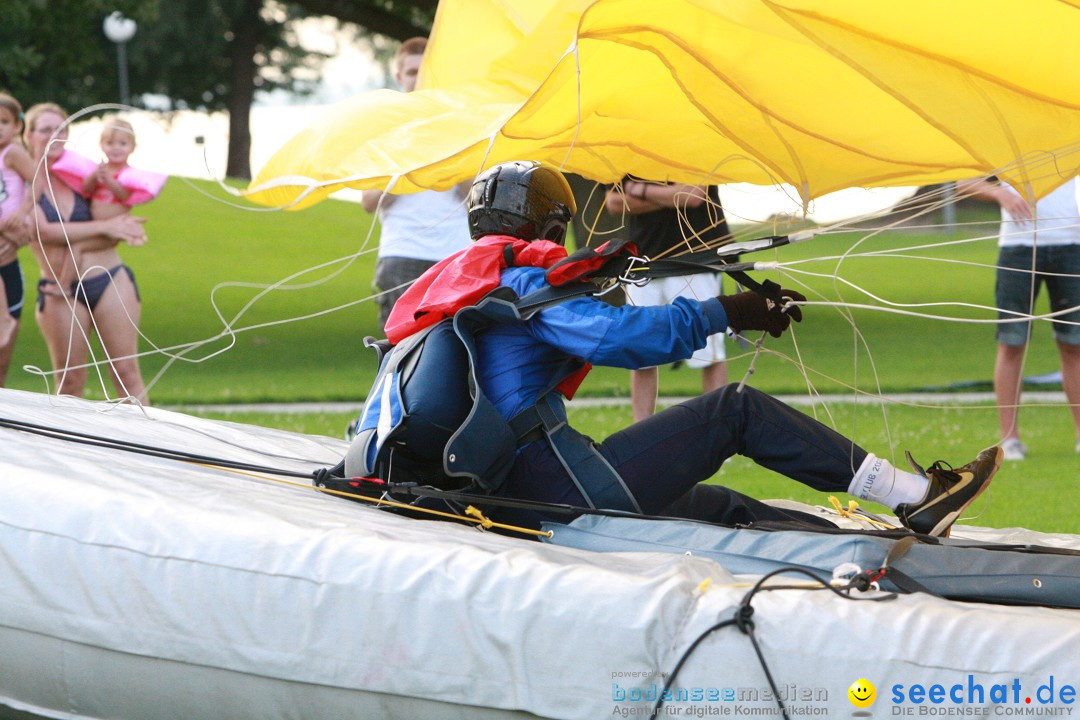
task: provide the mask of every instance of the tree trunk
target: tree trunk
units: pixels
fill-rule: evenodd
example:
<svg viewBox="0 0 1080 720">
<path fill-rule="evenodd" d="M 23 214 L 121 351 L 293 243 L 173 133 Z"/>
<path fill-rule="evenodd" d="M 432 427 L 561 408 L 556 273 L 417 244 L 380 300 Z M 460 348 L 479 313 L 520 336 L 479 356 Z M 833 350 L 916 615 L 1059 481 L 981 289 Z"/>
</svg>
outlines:
<svg viewBox="0 0 1080 720">
<path fill-rule="evenodd" d="M 254 58 L 258 44 L 260 19 L 259 14 L 263 0 L 244 0 L 241 11 L 233 25 L 234 38 L 230 46 L 231 74 L 232 91 L 229 100 L 229 141 L 226 174 L 229 177 L 251 180 L 250 158 L 251 141 L 250 126 L 250 114 L 255 88 L 256 66 Z"/>
</svg>

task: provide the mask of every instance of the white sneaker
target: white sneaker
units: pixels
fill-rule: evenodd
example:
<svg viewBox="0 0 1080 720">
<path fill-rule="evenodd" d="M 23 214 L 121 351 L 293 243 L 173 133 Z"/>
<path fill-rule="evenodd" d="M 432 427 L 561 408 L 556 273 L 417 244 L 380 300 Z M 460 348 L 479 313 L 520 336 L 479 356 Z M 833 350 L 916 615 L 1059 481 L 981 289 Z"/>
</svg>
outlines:
<svg viewBox="0 0 1080 720">
<path fill-rule="evenodd" d="M 1024 443 L 1017 438 L 1008 438 L 1001 443 L 1001 447 L 1004 455 L 1004 459 L 1008 461 L 1021 461 L 1025 459 L 1028 448 Z M 1078 452 L 1080 452 L 1080 443 L 1078 443 Z"/>
</svg>

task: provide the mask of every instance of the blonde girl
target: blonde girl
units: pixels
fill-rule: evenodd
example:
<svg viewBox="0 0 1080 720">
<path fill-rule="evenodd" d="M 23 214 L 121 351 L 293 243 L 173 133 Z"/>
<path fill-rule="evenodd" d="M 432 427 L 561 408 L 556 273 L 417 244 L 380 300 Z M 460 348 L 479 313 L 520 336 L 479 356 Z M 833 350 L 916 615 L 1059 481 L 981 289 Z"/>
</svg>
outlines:
<svg viewBox="0 0 1080 720">
<path fill-rule="evenodd" d="M 130 211 L 132 191 L 124 187 L 118 179 L 122 172 L 129 168 L 128 160 L 136 145 L 133 125 L 119 118 L 109 120 L 101 132 L 99 143 L 102 152 L 106 159 L 100 163 L 96 171 L 84 180 L 82 190 L 83 194 L 91 199 L 91 214 L 96 219 L 106 219 Z"/>
</svg>

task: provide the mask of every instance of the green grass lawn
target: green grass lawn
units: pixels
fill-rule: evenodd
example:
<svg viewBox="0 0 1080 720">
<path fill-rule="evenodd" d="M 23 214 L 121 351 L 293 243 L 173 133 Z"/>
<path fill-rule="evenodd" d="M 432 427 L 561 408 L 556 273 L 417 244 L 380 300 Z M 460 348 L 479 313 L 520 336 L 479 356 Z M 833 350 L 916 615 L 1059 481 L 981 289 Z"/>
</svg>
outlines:
<svg viewBox="0 0 1080 720">
<path fill-rule="evenodd" d="M 150 395 L 156 405 L 337 400 L 361 401 L 373 378 L 373 354 L 363 348 L 363 336 L 377 334 L 375 303 L 370 300 L 376 238 L 368 239 L 372 218 L 355 204 L 332 200 L 296 214 L 241 207 L 212 184 L 172 178 L 162 196 L 139 210 L 148 218 L 149 245 L 121 252 L 137 274 L 143 300 L 142 349 L 165 348 L 180 358 L 153 352 L 141 361 L 146 379 L 157 378 Z M 779 341 L 768 338 L 752 378 L 753 385 L 771 392 L 842 391 L 854 387 L 867 392 L 891 392 L 991 379 L 994 353 L 993 328 L 863 310 L 852 312 L 859 334 L 839 309 L 807 307 L 805 321 Z M 921 244 L 938 245 L 917 254 L 992 266 L 996 255 L 994 239 L 947 247 L 942 241 L 994 233 L 993 211 L 961 219 L 986 222 L 953 235 L 908 229 L 875 235 L 868 231 L 828 235 L 753 260 L 807 260 L 797 267 L 822 276 L 805 278 L 810 299 L 876 304 L 863 293 L 841 284 L 846 280 L 894 303 L 955 302 L 992 305 L 993 273 L 989 268 L 924 260 L 871 257 L 831 260 L 864 239 L 857 250 L 877 252 Z M 1024 433 L 1034 449 L 1031 460 L 1005 469 L 977 523 L 1080 532 L 1080 523 L 1062 497 L 1071 495 L 1080 461 L 1072 451 L 1071 428 L 1065 408 L 1030 409 L 1023 414 Z M 837 427 L 872 450 L 899 456 L 909 447 L 926 463 L 941 458 L 960 463 L 998 438 L 993 410 L 889 409 L 890 434 L 873 423 L 881 412 L 834 406 Z M 743 462 L 734 460 L 716 479 L 758 497 L 789 497 L 820 502 L 821 496 Z M 43 380 L 21 369 L 25 364 L 48 368 L 47 354 L 31 315 L 27 312 L 9 375 L 9 387 L 43 391 Z M 347 418 L 323 416 L 268 416 L 259 413 L 244 420 L 339 437 Z M 574 422 L 600 438 L 630 422 L 627 408 L 575 410 Z M 1025 374 L 1046 374 L 1059 366 L 1047 323 L 1037 325 Z M 580 391 L 583 396 L 628 396 L 627 371 L 598 367 Z M 689 395 L 699 391 L 700 372 L 666 368 L 661 373 L 662 394 Z M 751 354 L 729 343 L 732 379 L 742 378 L 751 363 Z M 961 308 L 934 308 L 924 311 L 964 317 L 988 317 L 987 313 Z M 36 266 L 27 252 L 22 255 L 29 289 L 36 283 Z M 263 295 L 262 287 L 288 280 L 288 284 Z M 92 381 L 89 396 L 103 397 Z"/>
</svg>

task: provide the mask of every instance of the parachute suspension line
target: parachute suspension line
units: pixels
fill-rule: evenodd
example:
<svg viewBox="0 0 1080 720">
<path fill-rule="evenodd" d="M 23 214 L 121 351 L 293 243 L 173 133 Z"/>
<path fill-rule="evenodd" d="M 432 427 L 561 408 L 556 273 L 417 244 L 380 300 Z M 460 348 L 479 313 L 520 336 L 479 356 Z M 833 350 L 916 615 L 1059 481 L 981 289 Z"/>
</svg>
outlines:
<svg viewBox="0 0 1080 720">
<path fill-rule="evenodd" d="M 496 140 L 503 127 L 497 129 L 489 136 L 487 146 L 482 156 L 478 167 L 475 174 L 478 175 L 485 170 Z"/>
<path fill-rule="evenodd" d="M 211 291 L 211 304 L 224 325 L 223 331 L 206 339 L 169 348 L 160 347 L 144 333 L 132 319 L 130 309 L 124 305 L 124 311 L 131 325 L 137 333 L 153 349 L 121 357 L 112 357 L 107 348 L 103 348 L 104 359 L 95 359 L 96 352 L 89 341 L 89 334 L 72 313 L 67 356 L 71 357 L 72 343 L 80 335 L 89 348 L 90 360 L 80 365 L 65 363 L 61 370 L 46 371 L 34 365 L 23 366 L 24 371 L 43 378 L 47 392 L 51 388 L 47 377 L 59 375 L 61 385 L 67 372 L 80 369 L 93 368 L 104 396 L 114 401 L 139 400 L 129 395 L 124 398 L 112 398 L 101 366 L 111 366 L 118 361 L 158 354 L 167 356 L 170 360 L 146 383 L 145 390 L 149 392 L 176 360 L 202 362 L 228 350 L 236 344 L 234 324 L 263 296 L 276 289 L 307 289 L 329 281 L 346 270 L 361 253 L 308 268 L 271 285 L 260 285 L 241 283 L 221 283 Z M 223 287 L 257 287 L 263 290 L 229 321 L 225 320 L 214 296 Z M 344 261 L 348 263 L 337 271 L 313 283 L 289 287 L 285 284 L 298 276 Z M 123 110 L 125 106 L 106 102 L 82 109 L 64 121 L 61 128 L 66 127 L 83 116 L 100 111 Z M 230 338 L 226 346 L 204 357 L 194 360 L 184 357 L 186 353 L 226 337 Z M 259 212 L 274 212 L 283 208 L 255 208 L 226 201 L 212 195 L 185 179 L 187 184 L 203 195 L 216 201 L 241 210 Z M 238 195 L 237 191 L 227 187 L 218 179 L 218 185 L 231 194 Z M 48 169 L 43 159 L 39 161 L 38 172 L 44 169 L 48 178 Z M 64 294 L 63 298 L 71 310 L 75 300 Z M 107 268 L 92 267 L 84 270 L 81 279 L 94 270 Z M 99 332 L 96 319 L 91 315 L 92 330 Z M 312 316 L 266 324 L 283 324 Z M 365 242 L 366 247 L 373 233 L 373 225 Z M 66 239 L 67 230 L 61 217 L 61 226 Z M 74 253 L 69 239 L 67 244 L 74 261 Z M 298 201 L 314 188 L 310 188 L 290 205 Z M 50 273 L 54 270 L 46 257 Z M 39 228 L 37 242 L 41 242 Z M 52 200 L 55 206 L 56 200 L 53 194 Z M 332 312 L 340 308 L 334 308 L 326 312 Z M 55 136 L 49 142 L 55 142 Z"/>
<path fill-rule="evenodd" d="M 756 365 L 762 350 L 766 333 L 764 333 L 753 343 L 755 348 L 752 358 L 742 379 L 737 387 L 737 391 L 741 393 L 749 379 L 753 375 L 756 370 Z"/>
<path fill-rule="evenodd" d="M 885 402 L 905 407 L 932 410 L 944 410 L 948 409 L 985 411 L 988 407 L 984 405 L 966 405 L 953 403 L 931 402 L 914 402 L 910 400 L 886 397 L 884 395 L 864 390 L 841 379 L 815 370 L 807 365 L 805 370 L 827 382 L 860 397 L 868 400 Z M 771 349 L 767 346 L 763 346 L 761 352 L 772 356 L 781 361 L 793 364 L 798 364 L 796 359 L 784 353 Z M 1068 403 L 1048 402 L 1025 403 L 1025 407 L 1057 408 L 1064 407 L 1072 407 Z M 727 358 L 731 360 L 740 359 L 744 355 Z"/>
<path fill-rule="evenodd" d="M 1045 157 L 1038 162 L 1023 159 L 1000 168 L 994 174 L 1000 175 L 1004 173 L 1016 174 L 1015 168 L 1023 166 L 1022 174 L 1029 179 L 1025 189 L 1018 190 L 1021 194 L 1028 193 L 1027 197 L 1033 197 L 1033 191 L 1030 184 L 1032 180 L 1066 176 L 1059 166 L 1061 156 L 1073 155 L 1080 151 L 1080 143 L 1060 149 L 1057 153 L 1047 153 Z M 913 219 L 941 209 L 958 200 L 945 186 L 917 196 L 921 201 L 917 204 L 908 204 L 903 210 L 912 212 L 906 212 L 895 221 L 884 226 L 880 230 L 892 229 L 899 223 L 910 225 Z M 858 228 L 860 223 L 882 216 L 882 211 L 877 211 L 835 223 L 820 229 L 824 233 L 846 232 Z M 955 228 L 988 225 L 993 225 L 996 231 L 999 222 L 995 221 L 972 221 L 961 223 L 949 223 L 947 227 Z M 918 227 L 928 230 L 947 226 L 943 224 L 923 224 Z M 1042 173 L 1034 173 L 1038 168 L 1044 168 Z"/>
<path fill-rule="evenodd" d="M 789 331 L 795 355 L 793 362 L 801 377 L 810 396 L 817 396 L 820 400 L 821 394 L 810 377 L 808 366 L 803 357 L 799 340 L 799 334 L 793 326 Z M 828 405 L 821 400 L 820 405 L 829 422 L 833 427 L 837 427 L 837 421 Z M 790 278 L 798 283 L 804 292 L 812 295 L 816 294 L 821 295 L 817 291 L 794 278 Z M 852 443 L 850 452 L 851 468 L 853 476 L 856 469 L 854 461 L 854 443 Z M 818 404 L 816 401 L 811 408 L 814 418 L 818 419 Z M 783 276 L 782 268 L 777 261 L 777 271 Z M 853 327 L 854 331 L 858 334 L 858 327 Z M 850 436 L 855 437 L 854 431 Z"/>
<path fill-rule="evenodd" d="M 271 284 L 232 282 L 225 282 L 215 285 L 210 294 L 211 305 L 222 326 L 222 330 L 212 336 L 196 341 L 166 348 L 155 348 L 154 352 L 148 351 L 137 355 L 163 354 L 170 358 L 147 385 L 147 391 L 161 379 L 176 361 L 199 364 L 226 352 L 236 345 L 238 334 L 263 328 L 299 322 L 335 312 L 365 302 L 371 302 L 377 295 L 368 296 L 309 314 L 241 327 L 235 327 L 240 320 L 260 299 L 277 290 L 290 291 L 306 290 L 328 283 L 345 272 L 364 255 L 377 251 L 377 247 L 367 249 L 374 232 L 374 223 L 370 223 L 365 241 L 356 252 L 302 269 Z M 226 319 L 218 303 L 217 294 L 225 288 L 245 288 L 260 290 L 230 319 Z M 196 358 L 188 358 L 187 354 L 222 339 L 228 339 L 223 347 Z M 341 266 L 312 282 L 288 284 L 294 280 L 310 273 L 336 266 Z"/>
<path fill-rule="evenodd" d="M 795 327 L 791 327 L 788 331 L 797 357 L 782 356 L 796 367 L 804 381 L 808 394 L 820 397 L 820 393 L 811 379 L 809 373 L 809 368 L 803 358 L 798 340 L 798 334 Z M 754 342 L 754 351 L 745 373 L 736 390 L 741 393 L 752 374 L 756 371 L 756 365 L 764 347 L 764 342 L 767 334 L 763 332 L 759 338 Z M 834 428 L 837 424 L 836 419 L 828 405 L 822 402 L 821 407 Z M 855 443 L 853 442 L 849 453 L 852 475 L 856 470 L 854 459 L 854 453 Z M 821 294 L 803 283 L 798 283 L 808 294 Z M 818 403 L 814 403 L 812 409 L 813 415 L 816 419 L 818 415 Z M 776 261 L 773 268 L 783 274 L 782 264 Z M 861 337 L 861 334 L 853 321 L 849 319 L 855 333 Z M 884 413 L 884 398 L 881 394 L 879 383 L 879 394 L 882 398 L 882 407 Z M 850 436 L 855 437 L 854 432 Z"/>
<path fill-rule="evenodd" d="M 564 54 L 563 58 L 572 53 L 574 59 L 575 69 L 576 95 L 575 93 L 576 105 L 576 119 L 574 133 L 562 162 L 559 167 L 562 171 L 569 160 L 571 153 L 576 146 L 580 131 L 582 119 L 581 104 L 581 70 L 578 38 L 576 33 L 570 45 L 570 46 Z"/>
<path fill-rule="evenodd" d="M 889 459 L 893 466 L 897 466 L 896 449 L 891 425 L 885 405 L 884 394 L 880 375 L 874 355 L 869 343 L 859 327 L 850 308 L 836 308 L 852 330 L 852 356 L 853 382 L 858 385 L 860 365 L 860 346 L 865 352 L 870 368 L 870 374 L 877 396 L 883 399 L 877 402 L 886 436 L 886 443 L 889 450 Z M 832 277 L 833 292 L 838 299 L 843 297 L 839 281 L 840 268 L 857 246 L 869 240 L 870 235 L 861 239 L 854 245 L 846 250 L 837 260 Z M 859 413 L 852 413 L 850 437 L 858 437 Z M 853 476 L 857 471 L 857 464 L 854 458 L 854 443 L 852 443 L 849 459 L 850 468 Z M 894 474 L 885 493 L 891 492 L 896 479 Z"/>
<path fill-rule="evenodd" d="M 878 297 L 844 278 L 840 273 L 843 265 L 848 258 L 868 257 L 912 257 L 916 259 L 930 260 L 985 267 L 997 267 L 991 265 L 941 258 L 935 258 L 907 255 L 911 247 L 901 250 L 894 249 L 859 251 L 861 247 L 873 237 L 896 226 L 897 222 L 893 222 L 866 235 L 855 245 L 850 248 L 843 254 L 832 259 L 839 261 L 834 272 L 821 277 L 831 277 L 840 297 L 839 285 L 846 285 L 862 292 L 880 302 L 897 308 L 902 305 Z M 861 332 L 852 314 L 855 308 L 873 309 L 867 306 L 842 302 L 824 303 L 815 304 L 830 305 L 842 313 L 855 334 L 853 351 L 856 367 L 860 364 L 859 349 L 867 352 L 876 389 L 875 396 L 884 401 L 880 376 L 875 359 L 867 339 Z M 795 260 L 790 263 L 774 263 L 775 269 L 785 269 L 791 272 L 799 272 L 790 266 L 801 263 L 818 262 L 831 259 L 818 257 L 810 260 Z M 944 201 L 936 200 L 931 196 L 918 213 L 920 216 L 944 205 Z M 1008 321 L 1015 322 L 1024 322 L 1030 319 L 1050 319 L 1055 313 L 1040 315 L 1018 315 Z M 987 235 L 981 238 L 948 240 L 943 243 L 935 243 L 934 247 L 940 247 L 944 244 L 954 244 L 979 242 L 991 236 Z M 892 429 L 889 425 L 886 409 L 882 401 L 881 410 L 890 447 L 893 445 Z M 908 313 L 917 316 L 948 321 L 970 322 L 973 320 L 913 313 Z M 796 346 L 796 353 L 800 355 L 793 361 L 808 380 L 808 369 Z M 813 234 L 822 234 L 840 231 L 840 225 L 829 228 L 814 229 Z M 985 310 L 989 313 L 996 314 L 996 308 L 983 305 L 967 305 Z M 963 224 L 970 227 L 990 224 L 982 222 L 972 222 Z M 755 356 L 759 355 L 762 349 L 759 345 L 755 352 Z M 1076 309 L 1070 308 L 1060 312 L 1064 314 Z M 955 303 L 940 303 L 940 305 L 962 305 Z M 997 323 L 996 319 L 982 321 Z M 881 308 L 875 308 L 880 311 L 888 311 Z M 908 307 L 920 307 L 913 304 Z M 931 306 L 923 303 L 922 307 Z M 927 245 L 914 247 L 930 247 Z M 994 226 L 999 224 L 996 220 Z"/>
<path fill-rule="evenodd" d="M 205 464 L 227 469 L 245 469 L 263 471 L 291 477 L 311 477 L 310 473 L 273 468 L 235 461 L 229 461 L 180 450 L 172 450 L 124 440 L 118 440 L 85 433 L 4 418 L 0 418 L 0 428 L 6 428 L 37 435 L 48 438 L 136 454 L 198 464 Z"/>
</svg>

